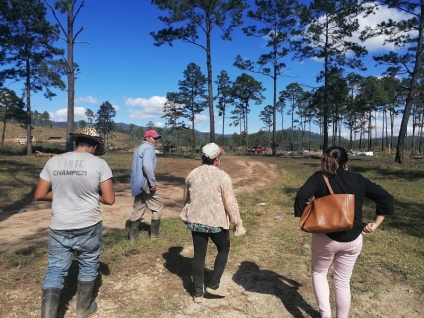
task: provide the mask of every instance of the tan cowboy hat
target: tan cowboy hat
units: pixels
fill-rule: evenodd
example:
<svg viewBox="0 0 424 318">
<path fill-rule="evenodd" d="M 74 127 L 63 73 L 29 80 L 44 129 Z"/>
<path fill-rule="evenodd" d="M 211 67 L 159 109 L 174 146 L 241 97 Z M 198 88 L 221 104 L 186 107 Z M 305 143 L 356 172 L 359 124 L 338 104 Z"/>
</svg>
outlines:
<svg viewBox="0 0 424 318">
<path fill-rule="evenodd" d="M 82 129 L 73 133 L 70 133 L 70 135 L 73 141 L 74 141 L 79 137 L 84 137 L 92 139 L 99 143 L 94 154 L 96 156 L 100 156 L 104 154 L 105 154 L 105 149 L 104 140 L 99 134 L 93 127 L 86 127 Z"/>
</svg>

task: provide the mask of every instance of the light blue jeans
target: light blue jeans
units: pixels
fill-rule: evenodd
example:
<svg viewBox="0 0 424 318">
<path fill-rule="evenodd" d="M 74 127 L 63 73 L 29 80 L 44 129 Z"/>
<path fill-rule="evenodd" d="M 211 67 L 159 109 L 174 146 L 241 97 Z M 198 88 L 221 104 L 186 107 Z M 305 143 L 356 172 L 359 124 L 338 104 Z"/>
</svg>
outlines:
<svg viewBox="0 0 424 318">
<path fill-rule="evenodd" d="M 92 226 L 83 229 L 65 230 L 56 230 L 50 229 L 48 251 L 48 267 L 46 271 L 42 289 L 51 288 L 58 288 L 62 290 L 64 279 L 67 275 L 72 262 L 74 251 L 76 251 L 79 265 L 79 270 L 78 281 L 91 281 L 95 280 L 98 274 L 99 260 L 103 244 L 102 221 Z"/>
</svg>

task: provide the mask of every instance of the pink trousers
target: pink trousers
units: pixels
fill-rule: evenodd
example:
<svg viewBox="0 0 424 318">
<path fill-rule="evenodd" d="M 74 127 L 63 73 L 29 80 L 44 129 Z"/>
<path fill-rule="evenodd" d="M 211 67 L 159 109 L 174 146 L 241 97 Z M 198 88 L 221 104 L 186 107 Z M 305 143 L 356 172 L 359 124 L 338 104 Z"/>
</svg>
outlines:
<svg viewBox="0 0 424 318">
<path fill-rule="evenodd" d="M 336 318 L 348 318 L 351 301 L 350 280 L 355 263 L 361 251 L 363 242 L 362 235 L 353 241 L 344 243 L 338 242 L 331 239 L 326 234 L 312 234 L 312 282 L 313 288 L 319 309 L 322 318 L 327 317 L 331 317 L 330 297 L 329 284 L 327 279 L 327 275 L 329 268 L 334 260 L 334 274 L 333 278 L 336 307 Z"/>
</svg>

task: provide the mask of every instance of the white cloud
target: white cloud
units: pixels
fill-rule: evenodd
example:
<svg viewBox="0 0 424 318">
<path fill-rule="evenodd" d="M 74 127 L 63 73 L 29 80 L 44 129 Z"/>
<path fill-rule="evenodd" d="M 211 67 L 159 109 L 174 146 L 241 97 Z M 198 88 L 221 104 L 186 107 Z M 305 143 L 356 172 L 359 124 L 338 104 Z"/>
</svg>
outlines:
<svg viewBox="0 0 424 318">
<path fill-rule="evenodd" d="M 399 21 L 404 20 L 411 17 L 411 15 L 402 11 L 397 10 L 392 8 L 388 8 L 385 6 L 380 6 L 378 11 L 374 14 L 368 15 L 365 19 L 363 16 L 359 16 L 358 19 L 360 26 L 361 30 L 367 27 L 375 28 L 380 22 L 387 21 L 390 19 L 394 21 Z M 395 48 L 393 44 L 389 44 L 383 45 L 386 36 L 382 35 L 365 41 L 366 42 L 361 43 L 359 39 L 359 33 L 355 33 L 351 40 L 355 42 L 365 46 L 367 50 L 371 52 L 379 50 L 394 50 Z"/>
<path fill-rule="evenodd" d="M 54 112 L 50 112 L 50 120 L 60 122 L 67 121 L 67 114 L 68 110 L 67 108 L 63 108 Z M 75 121 L 82 120 L 87 120 L 86 115 L 85 117 L 86 108 L 82 107 L 74 107 L 74 119 Z"/>
<path fill-rule="evenodd" d="M 86 109 L 83 107 L 74 107 L 74 119 L 82 119 L 86 120 L 87 119 L 85 115 Z"/>
<path fill-rule="evenodd" d="M 154 126 L 160 128 L 162 128 L 166 125 L 162 122 L 156 122 L 154 125 Z"/>
<path fill-rule="evenodd" d="M 99 101 L 95 98 L 91 96 L 87 95 L 88 96 L 76 98 L 74 102 L 77 103 L 84 103 L 82 102 L 93 104 L 97 104 L 98 102 Z"/>
<path fill-rule="evenodd" d="M 209 119 L 209 116 L 200 114 L 196 114 L 198 115 L 195 115 L 195 121 L 204 121 Z"/>
<path fill-rule="evenodd" d="M 384 6 L 379 6 L 379 8 L 376 12 L 376 14 L 371 14 L 366 17 L 362 14 L 357 17 L 360 26 L 358 32 L 353 33 L 352 37 L 346 37 L 345 40 L 353 42 L 365 47 L 369 53 L 380 51 L 390 51 L 396 49 L 394 45 L 390 43 L 383 45 L 386 38 L 387 40 L 387 36 L 383 35 L 371 38 L 363 42 L 359 38 L 361 30 L 362 31 L 367 27 L 374 28 L 380 23 L 384 21 L 388 21 L 390 19 L 396 22 L 407 19 L 412 17 L 411 15 L 402 11 Z M 318 61 L 323 61 L 321 59 L 313 58 L 311 59 Z M 324 19 L 323 15 L 320 19 Z"/>
<path fill-rule="evenodd" d="M 66 121 L 67 115 L 67 108 L 64 108 L 60 109 L 54 112 L 52 116 L 53 117 L 55 118 L 51 120 L 57 120 L 57 118 L 64 118 Z M 61 121 L 63 121 L 62 119 Z"/>
<path fill-rule="evenodd" d="M 141 98 L 129 98 L 125 101 L 125 105 L 131 107 L 135 108 L 129 110 L 130 118 L 137 119 L 147 119 L 158 118 L 163 115 L 163 108 L 166 101 L 166 97 L 157 96 L 153 96 L 149 99 Z"/>
<path fill-rule="evenodd" d="M 130 97 L 125 100 L 125 105 L 130 107 L 129 112 L 129 117 L 133 119 L 143 119 L 148 120 L 160 118 L 163 116 L 163 108 L 166 101 L 166 97 L 158 96 L 153 96 L 149 99 L 143 98 L 130 98 Z M 201 122 L 209 121 L 209 115 L 197 114 L 195 118 L 196 125 Z M 156 127 L 165 127 L 165 124 L 160 121 L 155 124 Z"/>
</svg>

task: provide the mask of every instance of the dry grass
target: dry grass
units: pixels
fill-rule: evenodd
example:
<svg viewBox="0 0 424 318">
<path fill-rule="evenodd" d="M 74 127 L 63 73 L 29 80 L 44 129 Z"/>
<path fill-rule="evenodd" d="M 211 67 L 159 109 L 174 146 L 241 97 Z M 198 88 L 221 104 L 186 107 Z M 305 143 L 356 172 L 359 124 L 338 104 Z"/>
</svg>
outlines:
<svg viewBox="0 0 424 318">
<path fill-rule="evenodd" d="M 32 134 L 34 139 L 32 143 L 33 147 L 41 147 L 45 149 L 56 149 L 64 151 L 66 147 L 65 143 L 65 139 L 58 141 L 52 140 L 48 142 L 48 136 L 60 136 L 64 138 L 66 137 L 66 128 L 34 126 L 32 130 Z M 26 135 L 26 128 L 24 128 L 20 125 L 9 123 L 7 122 L 5 136 L 5 146 L 10 146 L 16 149 L 26 149 L 26 145 L 21 145 L 17 144 L 18 139 L 19 140 L 25 141 L 25 138 L 19 138 L 19 135 Z M 130 135 L 119 133 L 112 133 L 109 137 L 109 145 L 112 145 L 121 149 L 132 149 L 140 144 L 140 140 L 130 140 Z M 3 123 L 0 123 L 0 131 L 3 132 Z"/>
<path fill-rule="evenodd" d="M 365 294 L 369 300 L 400 286 L 406 286 L 415 292 L 418 297 L 424 293 L 424 231 L 424 218 L 422 214 L 424 179 L 424 161 L 408 159 L 402 166 L 392 164 L 392 159 L 378 158 L 352 157 L 349 166 L 350 170 L 360 173 L 381 185 L 394 195 L 396 215 L 387 219 L 376 233 L 365 237 L 364 249 L 357 263 L 352 281 L 353 306 L 360 309 L 351 317 L 366 317 L 360 311 Z M 242 264 L 259 268 L 269 276 L 260 279 L 283 279 L 287 285 L 313 304 L 313 297 L 310 285 L 310 235 L 299 231 L 297 219 L 293 218 L 293 202 L 297 190 L 319 166 L 319 159 L 272 158 L 265 156 L 255 156 L 253 160 L 259 160 L 277 165 L 281 173 L 279 178 L 264 190 L 237 195 L 248 236 L 239 238 L 233 236 L 231 255 L 226 272 L 238 273 Z M 163 221 L 163 227 L 171 239 L 151 241 L 147 240 L 136 246 L 128 243 L 126 231 L 114 230 L 105 235 L 105 247 L 100 270 L 104 284 L 102 298 L 118 299 L 122 304 L 121 312 L 128 317 L 151 317 L 160 312 L 180 312 L 182 304 L 181 296 L 190 290 L 190 275 L 191 259 L 182 253 L 183 248 L 191 245 L 191 238 L 178 219 L 168 219 Z M 40 286 L 46 261 L 45 245 L 0 255 L 0 284 L 16 290 Z M 0 171 L 0 180 L 9 180 L 12 176 L 14 187 L 20 186 L 23 193 L 30 194 L 45 158 L 0 158 L 0 167 L 9 167 Z M 190 170 L 199 165 L 199 158 L 160 157 L 157 172 L 160 178 L 174 179 L 180 182 Z M 104 156 L 112 168 L 117 182 L 127 184 L 132 153 L 120 153 Z M 373 218 L 373 204 L 367 202 L 364 209 L 366 222 Z M 24 300 L 20 301 L 24 308 L 38 308 L 38 300 Z M 213 266 L 212 261 L 215 250 L 212 245 L 208 252 L 207 273 Z M 149 287 L 135 286 L 132 280 L 135 272 Z M 1 181 L 0 193 L 17 193 Z M 299 299 L 295 298 L 291 304 L 284 304 L 288 311 L 295 310 Z M 242 173 L 225 166 L 225 159 L 222 167 L 232 175 Z M 69 277 L 76 280 L 76 267 L 73 263 Z M 143 300 L 143 306 L 131 302 L 131 296 Z M 0 303 L 7 303 L 7 296 L 0 296 Z M 74 291 L 70 286 L 66 293 L 73 296 Z M 14 170 L 18 177 L 13 177 L 9 170 Z M 282 220 L 276 220 L 274 216 L 282 216 Z M 170 279 L 176 275 L 182 280 Z M 0 317 L 6 312 L 0 310 Z M 123 293 L 118 294 L 116 288 Z"/>
</svg>

